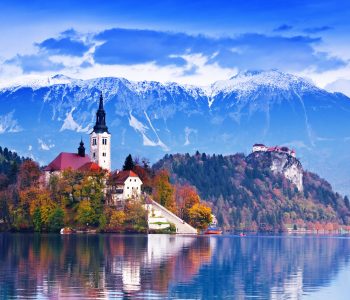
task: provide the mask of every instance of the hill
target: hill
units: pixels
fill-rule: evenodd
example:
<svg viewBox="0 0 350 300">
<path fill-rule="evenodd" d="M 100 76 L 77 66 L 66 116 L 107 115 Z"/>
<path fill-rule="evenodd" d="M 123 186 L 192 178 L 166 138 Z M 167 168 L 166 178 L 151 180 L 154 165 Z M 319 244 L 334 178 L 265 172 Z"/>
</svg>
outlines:
<svg viewBox="0 0 350 300">
<path fill-rule="evenodd" d="M 0 191 L 16 181 L 16 177 L 19 169 L 20 164 L 25 160 L 24 158 L 19 156 L 16 152 L 10 151 L 5 146 L 4 150 L 0 145 Z"/>
<path fill-rule="evenodd" d="M 172 181 L 183 184 L 188 183 L 196 187 L 201 197 L 210 204 L 218 219 L 220 225 L 229 228 L 248 230 L 254 230 L 258 229 L 263 231 L 278 230 L 283 230 L 291 226 L 314 228 L 318 226 L 336 226 L 340 224 L 350 224 L 350 207 L 348 197 L 344 198 L 333 191 L 329 183 L 315 174 L 304 170 L 299 160 L 285 153 L 263 152 L 254 152 L 247 156 L 239 154 L 225 156 L 221 155 L 209 155 L 198 152 L 194 155 L 185 154 L 167 155 L 153 166 L 154 170 L 167 169 L 172 175 Z"/>
<path fill-rule="evenodd" d="M 205 87 L 144 81 L 135 82 L 122 78 L 111 77 L 81 80 L 59 75 L 48 78 L 1 85 L 0 92 L 0 132 L 10 148 L 15 149 L 26 156 L 32 157 L 43 165 L 52 160 L 58 151 L 75 151 L 82 135 L 85 141 L 93 123 L 99 95 L 102 90 L 106 101 L 107 123 L 112 136 L 113 168 L 121 165 L 127 153 L 157 161 L 168 151 L 181 153 L 192 152 L 198 149 L 202 152 L 215 153 L 219 148 L 221 153 L 231 153 L 232 149 L 247 153 L 251 145 L 258 141 L 269 145 L 285 145 L 295 148 L 304 166 L 327 178 L 337 190 L 343 193 L 350 193 L 350 161 L 348 152 L 350 120 L 350 99 L 343 94 L 331 93 L 317 87 L 305 79 L 289 74 L 277 71 L 242 72 L 229 79 L 217 82 Z"/>
</svg>

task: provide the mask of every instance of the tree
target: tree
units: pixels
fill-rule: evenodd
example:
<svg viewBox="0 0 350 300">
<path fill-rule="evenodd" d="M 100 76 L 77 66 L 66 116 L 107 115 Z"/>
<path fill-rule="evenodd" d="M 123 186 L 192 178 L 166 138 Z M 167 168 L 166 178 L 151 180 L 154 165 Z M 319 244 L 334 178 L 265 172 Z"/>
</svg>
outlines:
<svg viewBox="0 0 350 300">
<path fill-rule="evenodd" d="M 126 215 L 125 215 L 124 211 L 113 211 L 111 214 L 109 223 L 108 225 L 109 229 L 114 230 L 120 230 L 124 223 L 126 219 Z M 129 208 L 130 210 L 130 207 Z"/>
<path fill-rule="evenodd" d="M 348 196 L 345 196 L 344 198 L 344 202 L 347 208 L 350 209 L 350 202 Z"/>
<path fill-rule="evenodd" d="M 205 205 L 201 204 L 195 204 L 194 206 L 189 209 L 189 212 L 190 224 L 196 228 L 201 230 L 206 229 L 211 222 L 212 222 L 211 209 L 211 208 Z"/>
<path fill-rule="evenodd" d="M 58 207 L 56 207 L 50 215 L 48 221 L 48 227 L 49 231 L 54 232 L 58 232 L 64 225 L 64 212 L 62 208 Z"/>
<path fill-rule="evenodd" d="M 11 219 L 8 201 L 10 195 L 9 195 L 8 191 L 4 191 L 0 192 L 0 220 L 4 222 L 7 228 L 9 228 L 11 224 Z"/>
<path fill-rule="evenodd" d="M 41 212 L 39 208 L 36 208 L 34 212 L 33 217 L 34 230 L 38 232 L 40 232 L 42 227 L 42 225 Z"/>
<path fill-rule="evenodd" d="M 164 170 L 160 170 L 156 175 L 153 181 L 153 197 L 155 201 L 159 203 L 166 208 L 175 213 L 176 211 L 175 194 L 175 190 L 173 186 L 171 185 L 169 181 L 170 177 L 168 171 Z"/>
<path fill-rule="evenodd" d="M 5 189 L 8 185 L 9 184 L 9 180 L 8 176 L 7 176 L 4 174 L 0 173 L 0 191 Z"/>
<path fill-rule="evenodd" d="M 142 182 L 142 187 L 143 191 L 150 193 L 152 192 L 151 172 L 151 169 L 147 167 L 138 165 L 135 165 L 134 169 L 133 170 L 140 178 Z"/>
<path fill-rule="evenodd" d="M 182 218 L 187 222 L 189 222 L 189 209 L 195 205 L 200 203 L 200 198 L 198 194 L 197 193 L 195 188 L 189 185 L 182 186 L 178 185 L 177 187 L 176 185 L 176 203 L 178 207 L 179 215 Z"/>
<path fill-rule="evenodd" d="M 125 205 L 124 211 L 125 215 L 125 225 L 127 230 L 131 231 L 142 232 L 146 232 L 148 224 L 147 223 L 147 212 L 140 201 L 127 201 Z"/>
<path fill-rule="evenodd" d="M 40 170 L 39 165 L 31 160 L 28 160 L 24 161 L 20 168 L 18 176 L 18 186 L 20 190 L 23 190 L 38 185 L 40 176 Z"/>
<path fill-rule="evenodd" d="M 79 203 L 78 207 L 76 217 L 77 222 L 81 225 L 84 226 L 90 224 L 90 225 L 96 222 L 96 217 L 93 209 L 89 200 L 83 200 Z"/>
<path fill-rule="evenodd" d="M 133 170 L 135 166 L 134 162 L 130 153 L 126 158 L 124 163 L 123 168 L 124 172 L 126 170 Z"/>
<path fill-rule="evenodd" d="M 104 178 L 105 172 L 97 172 L 99 173 L 85 174 L 85 175 L 81 183 L 81 187 L 80 194 L 83 199 L 89 200 L 92 208 L 94 212 L 95 219 L 93 223 L 97 224 L 103 212 L 104 196 Z"/>
</svg>

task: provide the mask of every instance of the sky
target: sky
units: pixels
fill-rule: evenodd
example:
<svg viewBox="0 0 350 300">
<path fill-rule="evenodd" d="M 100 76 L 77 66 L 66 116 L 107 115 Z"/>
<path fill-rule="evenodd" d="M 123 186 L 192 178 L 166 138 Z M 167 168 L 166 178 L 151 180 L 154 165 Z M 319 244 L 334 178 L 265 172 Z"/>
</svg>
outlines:
<svg viewBox="0 0 350 300">
<path fill-rule="evenodd" d="M 333 88 L 350 94 L 350 17 L 350 1 L 294 0 L 270 1 L 250 0 L 229 1 L 165 0 L 155 1 L 141 0 L 65 1 L 33 1 L 1 0 L 0 5 L 0 82 L 10 82 L 24 77 L 51 76 L 58 74 L 84 79 L 107 76 L 124 77 L 130 80 L 140 80 L 173 81 L 185 84 L 207 85 L 217 80 L 228 79 L 241 71 L 277 69 L 308 78 L 320 87 Z"/>
</svg>

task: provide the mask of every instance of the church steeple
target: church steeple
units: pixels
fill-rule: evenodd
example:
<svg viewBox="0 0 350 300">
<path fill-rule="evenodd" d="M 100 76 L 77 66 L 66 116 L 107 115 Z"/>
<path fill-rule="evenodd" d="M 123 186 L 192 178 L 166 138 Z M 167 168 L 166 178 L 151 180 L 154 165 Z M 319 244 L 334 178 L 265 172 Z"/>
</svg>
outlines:
<svg viewBox="0 0 350 300">
<path fill-rule="evenodd" d="M 84 144 L 82 140 L 82 138 L 80 144 L 80 145 L 78 149 L 78 155 L 82 157 L 85 157 L 85 149 Z"/>
<path fill-rule="evenodd" d="M 106 125 L 106 113 L 104 109 L 103 97 L 101 92 L 99 100 L 99 105 L 98 109 L 96 113 L 96 122 L 92 132 L 90 134 L 90 153 L 91 161 L 97 163 L 100 167 L 109 171 L 111 170 L 111 135 L 108 131 L 108 127 Z"/>
<path fill-rule="evenodd" d="M 106 125 L 106 113 L 104 109 L 102 92 L 99 100 L 99 107 L 96 113 L 96 121 L 95 125 L 93 129 L 93 132 L 98 133 L 108 132 L 108 128 Z"/>
</svg>

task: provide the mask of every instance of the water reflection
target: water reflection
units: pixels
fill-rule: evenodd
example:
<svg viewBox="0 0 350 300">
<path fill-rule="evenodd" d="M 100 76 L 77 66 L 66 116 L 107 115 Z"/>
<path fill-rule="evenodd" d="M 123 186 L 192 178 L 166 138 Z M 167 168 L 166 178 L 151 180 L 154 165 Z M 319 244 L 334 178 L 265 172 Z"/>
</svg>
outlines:
<svg viewBox="0 0 350 300">
<path fill-rule="evenodd" d="M 336 275 L 349 265 L 350 239 L 332 238 L 255 237 L 238 238 L 225 236 L 219 237 L 204 237 L 153 235 L 148 236 L 138 235 L 72 235 L 68 236 L 19 234 L 0 234 L 0 299 L 19 298 L 66 299 L 124 299 L 149 298 L 162 299 L 166 298 L 189 299 L 244 299 L 252 297 L 259 299 L 299 299 L 325 286 L 331 285 Z"/>
</svg>

